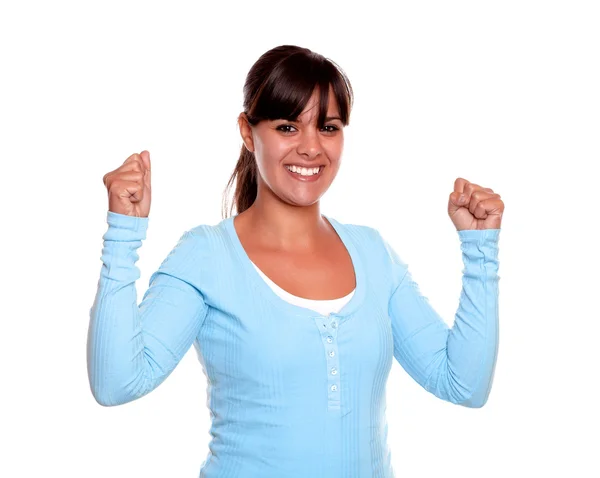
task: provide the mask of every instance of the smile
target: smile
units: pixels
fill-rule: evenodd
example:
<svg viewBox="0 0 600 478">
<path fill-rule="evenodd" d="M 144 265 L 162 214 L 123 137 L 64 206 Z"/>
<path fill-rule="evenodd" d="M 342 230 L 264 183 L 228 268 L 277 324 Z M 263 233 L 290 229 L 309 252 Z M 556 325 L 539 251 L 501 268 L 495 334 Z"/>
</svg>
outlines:
<svg viewBox="0 0 600 478">
<path fill-rule="evenodd" d="M 325 166 L 318 167 L 318 172 L 314 173 L 317 168 L 296 168 L 290 165 L 284 165 L 285 168 L 291 176 L 298 180 L 306 182 L 310 182 L 315 181 L 320 177 Z M 296 172 L 292 171 L 294 168 Z M 304 171 L 304 174 L 301 173 Z"/>
</svg>

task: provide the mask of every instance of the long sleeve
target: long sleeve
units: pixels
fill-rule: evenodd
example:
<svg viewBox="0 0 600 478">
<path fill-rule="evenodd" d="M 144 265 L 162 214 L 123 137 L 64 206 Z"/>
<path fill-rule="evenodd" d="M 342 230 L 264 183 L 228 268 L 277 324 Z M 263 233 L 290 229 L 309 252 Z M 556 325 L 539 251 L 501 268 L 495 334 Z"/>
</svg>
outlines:
<svg viewBox="0 0 600 478">
<path fill-rule="evenodd" d="M 425 389 L 441 399 L 470 408 L 480 408 L 486 403 L 492 386 L 498 350 L 499 329 L 498 244 L 500 229 L 457 231 L 461 242 L 462 257 L 464 265 L 460 299 L 454 322 L 450 329 L 433 308 L 426 297 L 422 295 L 407 266 L 386 241 L 386 248 L 392 260 L 392 276 L 396 285 L 390 297 L 388 312 L 391 319 L 394 347 L 394 356 L 404 369 Z"/>
<path fill-rule="evenodd" d="M 107 211 L 108 231 L 103 235 L 102 266 L 94 302 L 91 308 L 87 342 L 87 363 L 90 388 L 97 402 L 105 406 L 119 405 L 140 398 L 153 390 L 165 380 L 192 345 L 204 320 L 208 308 L 200 291 L 184 278 L 193 264 L 192 255 L 199 242 L 191 231 L 186 231 L 158 269 L 150 277 L 149 286 L 139 306 L 137 302 L 135 282 L 141 275 L 136 263 L 139 257 L 137 251 L 146 237 L 148 218 L 134 217 Z"/>
</svg>

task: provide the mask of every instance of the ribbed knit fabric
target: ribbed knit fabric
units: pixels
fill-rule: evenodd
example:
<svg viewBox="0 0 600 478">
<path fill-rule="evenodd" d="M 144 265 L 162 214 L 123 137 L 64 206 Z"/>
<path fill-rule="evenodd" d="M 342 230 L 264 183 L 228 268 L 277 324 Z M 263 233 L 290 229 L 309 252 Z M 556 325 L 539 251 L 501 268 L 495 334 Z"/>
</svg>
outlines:
<svg viewBox="0 0 600 478">
<path fill-rule="evenodd" d="M 485 405 L 492 385 L 498 348 L 498 241 L 500 229 L 458 231 L 464 264 L 461 295 L 453 325 L 450 329 L 420 292 L 406 265 L 375 228 L 343 223 L 324 215 L 343 241 L 353 261 L 357 282 L 353 296 L 338 312 L 323 315 L 284 300 L 264 281 L 243 249 L 230 216 L 215 225 L 199 225 L 185 232 L 149 281 L 149 286 L 138 306 L 134 282 L 140 277 L 137 251 L 146 237 L 149 219 L 108 212 L 97 293 L 90 311 L 87 360 L 91 391 L 100 405 L 113 406 L 141 398 L 163 382 L 193 344 L 207 379 L 207 401 L 211 415 L 209 452 L 201 466 L 200 478 L 390 478 L 394 476 L 388 444 L 385 389 L 393 358 L 426 390 L 445 401 L 473 408 Z"/>
</svg>

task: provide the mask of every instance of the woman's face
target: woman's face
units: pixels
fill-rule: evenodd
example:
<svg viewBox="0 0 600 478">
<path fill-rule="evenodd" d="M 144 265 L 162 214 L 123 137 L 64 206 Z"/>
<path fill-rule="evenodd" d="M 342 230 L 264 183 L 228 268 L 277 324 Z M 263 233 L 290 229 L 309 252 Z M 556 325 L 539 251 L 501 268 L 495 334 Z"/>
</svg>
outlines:
<svg viewBox="0 0 600 478">
<path fill-rule="evenodd" d="M 344 142 L 343 127 L 333 91 L 330 85 L 327 118 L 323 129 L 319 130 L 316 123 L 319 109 L 318 100 L 318 90 L 315 90 L 306 107 L 294 123 L 282 119 L 272 120 L 264 120 L 255 126 L 249 126 L 242 112 L 238 120 L 242 137 L 247 148 L 254 152 L 258 171 L 258 197 L 270 191 L 285 202 L 295 205 L 307 206 L 317 202 L 327 190 L 336 176 L 340 166 Z M 292 165 L 309 168 L 322 167 L 321 171 L 315 176 L 302 176 L 288 171 L 287 167 Z"/>
</svg>

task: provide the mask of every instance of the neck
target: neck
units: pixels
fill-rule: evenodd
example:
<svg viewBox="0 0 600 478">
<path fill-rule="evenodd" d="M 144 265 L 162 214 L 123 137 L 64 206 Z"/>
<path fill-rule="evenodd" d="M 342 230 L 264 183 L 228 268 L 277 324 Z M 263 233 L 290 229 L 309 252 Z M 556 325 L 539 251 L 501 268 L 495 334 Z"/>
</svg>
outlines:
<svg viewBox="0 0 600 478">
<path fill-rule="evenodd" d="M 244 217 L 244 222 L 251 233 L 262 245 L 269 248 L 299 252 L 317 248 L 321 238 L 329 229 L 326 219 L 322 218 L 319 201 L 309 206 L 295 206 L 283 202 L 278 198 L 267 202 L 258 196 L 250 208 L 239 215 Z"/>
</svg>

